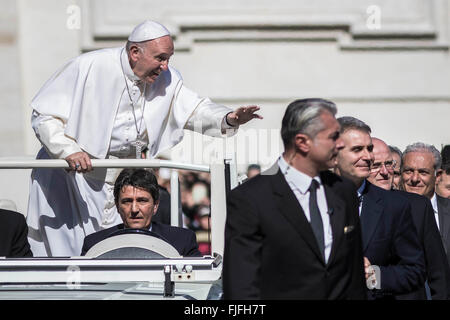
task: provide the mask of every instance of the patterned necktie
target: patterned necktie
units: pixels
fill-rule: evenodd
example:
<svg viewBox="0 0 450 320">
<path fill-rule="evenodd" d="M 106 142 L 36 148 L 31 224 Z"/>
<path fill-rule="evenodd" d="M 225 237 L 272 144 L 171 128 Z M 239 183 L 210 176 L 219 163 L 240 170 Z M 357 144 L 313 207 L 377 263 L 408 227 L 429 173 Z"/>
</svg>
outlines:
<svg viewBox="0 0 450 320">
<path fill-rule="evenodd" d="M 325 258 L 324 249 L 324 233 L 323 224 L 320 212 L 318 207 L 316 191 L 319 187 L 319 182 L 313 179 L 309 188 L 310 195 L 309 202 L 310 219 L 311 221 L 310 223 L 317 241 L 321 253 L 324 259 Z"/>
<path fill-rule="evenodd" d="M 363 200 L 363 195 L 362 194 L 358 196 L 358 202 L 360 206 Z"/>
</svg>

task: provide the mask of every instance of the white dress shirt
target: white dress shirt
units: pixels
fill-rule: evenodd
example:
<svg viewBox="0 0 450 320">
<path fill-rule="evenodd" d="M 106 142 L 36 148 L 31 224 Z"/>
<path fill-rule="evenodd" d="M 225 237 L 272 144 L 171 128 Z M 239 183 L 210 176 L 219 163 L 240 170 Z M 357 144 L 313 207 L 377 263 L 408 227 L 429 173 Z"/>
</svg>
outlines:
<svg viewBox="0 0 450 320">
<path fill-rule="evenodd" d="M 311 222 L 309 207 L 309 199 L 310 195 L 309 188 L 313 178 L 303 173 L 291 166 L 284 160 L 283 156 L 281 156 L 278 161 L 278 165 L 286 180 L 302 208 L 308 222 Z M 327 264 L 330 254 L 333 240 L 329 214 L 328 213 L 328 207 L 326 199 L 324 187 L 319 176 L 315 176 L 314 179 L 319 183 L 319 187 L 317 190 L 317 197 L 318 207 L 321 215 L 324 231 L 325 261 Z"/>
<path fill-rule="evenodd" d="M 431 199 L 431 203 L 433 208 L 434 214 L 434 215 L 438 229 L 440 230 L 439 227 L 439 220 L 438 209 L 436 193 L 434 193 L 432 198 Z"/>
</svg>

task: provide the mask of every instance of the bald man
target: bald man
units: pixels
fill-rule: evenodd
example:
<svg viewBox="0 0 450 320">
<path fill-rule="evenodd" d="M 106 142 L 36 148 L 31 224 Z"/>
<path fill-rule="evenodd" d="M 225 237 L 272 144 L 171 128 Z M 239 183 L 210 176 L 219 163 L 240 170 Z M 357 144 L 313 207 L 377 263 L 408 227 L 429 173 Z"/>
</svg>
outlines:
<svg viewBox="0 0 450 320">
<path fill-rule="evenodd" d="M 386 190 L 391 190 L 394 170 L 396 163 L 393 159 L 392 154 L 388 146 L 381 140 L 377 138 L 372 137 L 373 150 L 374 160 L 371 166 L 370 176 L 366 179 L 373 184 Z"/>
</svg>

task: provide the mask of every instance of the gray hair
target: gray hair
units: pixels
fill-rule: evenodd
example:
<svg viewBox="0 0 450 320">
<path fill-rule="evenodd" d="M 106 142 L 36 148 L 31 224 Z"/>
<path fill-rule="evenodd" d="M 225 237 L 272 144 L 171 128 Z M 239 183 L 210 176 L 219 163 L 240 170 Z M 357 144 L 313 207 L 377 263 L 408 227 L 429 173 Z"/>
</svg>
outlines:
<svg viewBox="0 0 450 320">
<path fill-rule="evenodd" d="M 403 157 L 405 157 L 407 153 L 416 152 L 425 152 L 431 153 L 434 159 L 434 165 L 433 165 L 435 170 L 439 169 L 441 166 L 442 161 L 440 152 L 432 145 L 421 142 L 417 142 L 407 146 L 405 150 L 403 152 Z"/>
<path fill-rule="evenodd" d="M 355 130 L 362 131 L 370 135 L 371 133 L 371 129 L 367 124 L 360 120 L 356 118 L 349 116 L 344 116 L 337 119 L 341 127 L 340 132 L 341 133 L 343 133 L 348 130 Z"/>
<path fill-rule="evenodd" d="M 145 50 L 145 43 L 148 41 L 140 42 L 135 42 L 127 41 L 126 45 L 125 46 L 126 52 L 129 53 L 131 46 L 135 45 L 136 46 L 142 49 L 143 50 Z"/>
<path fill-rule="evenodd" d="M 336 105 L 332 102 L 324 99 L 316 98 L 310 98 L 308 99 L 302 99 L 296 100 L 289 104 L 282 120 L 281 135 L 285 148 L 291 146 L 293 137 L 299 133 L 305 134 L 312 138 L 316 137 L 316 134 L 324 129 L 324 125 L 319 116 L 324 112 L 329 112 L 334 116 L 337 112 Z"/>
<path fill-rule="evenodd" d="M 399 156 L 400 160 L 401 163 L 402 159 L 403 154 L 399 148 L 395 146 L 390 145 L 388 146 L 391 152 L 391 153 L 395 153 Z M 399 165 L 401 168 L 401 164 L 400 162 Z"/>
</svg>

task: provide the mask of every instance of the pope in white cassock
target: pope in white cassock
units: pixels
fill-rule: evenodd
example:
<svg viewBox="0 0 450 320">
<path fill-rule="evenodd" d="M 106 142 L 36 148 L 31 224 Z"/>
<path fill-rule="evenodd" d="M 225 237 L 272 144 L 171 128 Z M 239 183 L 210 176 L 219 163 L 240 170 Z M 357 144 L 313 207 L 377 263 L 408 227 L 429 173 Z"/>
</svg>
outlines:
<svg viewBox="0 0 450 320">
<path fill-rule="evenodd" d="M 197 130 L 200 121 L 201 132 L 221 136 L 228 132 L 235 133 L 238 127 L 252 119 L 261 117 L 255 113 L 260 108 L 256 106 L 240 107 L 234 111 L 224 106 L 218 105 L 186 88 L 178 71 L 167 65 L 174 49 L 169 31 L 159 23 L 147 20 L 136 27 L 132 32 L 125 47 L 103 49 L 83 54 L 70 61 L 53 75 L 44 85 L 32 101 L 32 126 L 43 147 L 37 155 L 38 159 L 58 158 L 66 160 L 71 169 L 36 169 L 32 170 L 27 220 L 29 228 L 29 240 L 34 256 L 79 256 L 85 235 L 122 223 L 114 204 L 113 185 L 119 170 L 115 169 L 92 168 L 90 158 L 140 158 L 143 150 L 147 148 L 151 157 L 177 144 L 183 137 L 182 129 Z"/>
</svg>

